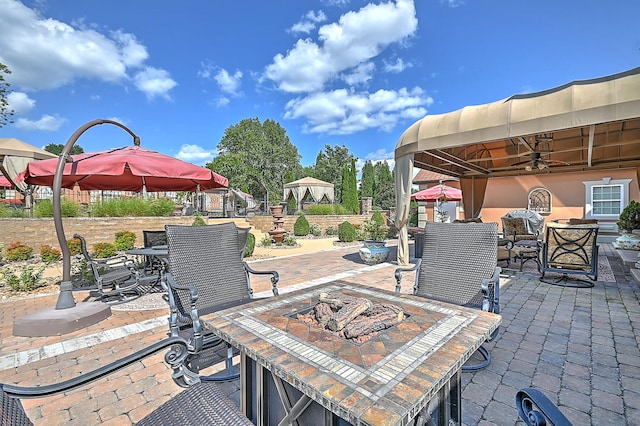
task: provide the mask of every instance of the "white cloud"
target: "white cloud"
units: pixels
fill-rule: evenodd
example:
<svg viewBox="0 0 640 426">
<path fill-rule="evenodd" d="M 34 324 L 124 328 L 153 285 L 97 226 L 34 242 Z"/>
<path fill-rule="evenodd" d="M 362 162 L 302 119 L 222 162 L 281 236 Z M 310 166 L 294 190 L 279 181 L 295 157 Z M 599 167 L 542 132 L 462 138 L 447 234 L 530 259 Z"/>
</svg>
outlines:
<svg viewBox="0 0 640 426">
<path fill-rule="evenodd" d="M 221 69 L 215 74 L 214 78 L 218 84 L 222 92 L 237 96 L 240 87 L 243 74 L 240 70 L 236 70 L 232 76 L 226 69 Z"/>
<path fill-rule="evenodd" d="M 36 101 L 30 98 L 26 93 L 20 92 L 11 92 L 6 97 L 9 104 L 9 108 L 13 110 L 16 115 L 26 115 L 35 107 Z"/>
<path fill-rule="evenodd" d="M 344 135 L 375 128 L 385 131 L 391 131 L 400 119 L 417 119 L 427 114 L 426 107 L 433 103 L 433 99 L 425 95 L 423 89 L 417 88 L 410 90 L 403 88 L 399 90 L 379 90 L 373 93 L 364 92 L 358 93 L 344 89 L 340 89 L 329 92 L 314 93 L 305 97 L 293 99 L 286 104 L 285 118 L 290 119 L 305 118 L 307 122 L 304 131 L 311 133 L 323 133 Z"/>
<path fill-rule="evenodd" d="M 208 151 L 197 145 L 189 144 L 183 144 L 181 147 L 179 152 L 175 157 L 182 160 L 196 164 L 202 165 L 212 160 L 216 153 L 213 151 Z"/>
<path fill-rule="evenodd" d="M 50 132 L 58 130 L 66 121 L 66 119 L 59 117 L 48 115 L 43 115 L 39 120 L 35 121 L 24 118 L 18 118 L 15 122 L 14 126 L 20 130 L 31 131 L 50 131 Z"/>
<path fill-rule="evenodd" d="M 135 75 L 133 79 L 135 85 L 140 91 L 144 92 L 149 99 L 152 99 L 156 97 L 161 97 L 170 100 L 169 91 L 178 84 L 172 79 L 167 71 L 151 67 L 147 67 Z"/>
<path fill-rule="evenodd" d="M 320 90 L 330 81 L 341 73 L 368 61 L 375 57 L 390 44 L 400 42 L 413 34 L 417 28 L 417 20 L 413 0 L 395 0 L 397 1 L 378 4 L 369 3 L 358 11 L 350 11 L 341 16 L 338 22 L 319 27 L 317 43 L 311 39 L 300 39 L 286 55 L 280 54 L 275 56 L 272 63 L 266 67 L 262 80 L 268 79 L 274 82 L 280 90 L 292 93 L 312 92 Z"/>
<path fill-rule="evenodd" d="M 365 84 L 372 79 L 375 69 L 375 65 L 371 62 L 367 62 L 361 64 L 350 70 L 350 73 L 343 75 L 342 79 L 348 84 L 352 86 L 360 84 Z"/>
<path fill-rule="evenodd" d="M 16 86 L 28 91 L 55 89 L 71 83 L 78 79 L 92 79 L 117 84 L 126 84 L 130 79 L 131 73 L 144 66 L 144 62 L 149 58 L 145 47 L 137 41 L 134 35 L 118 31 L 106 35 L 85 26 L 81 23 L 75 26 L 53 19 L 44 18 L 37 12 L 14 0 L 0 0 L 0 61 L 13 70 L 9 81 Z M 149 97 L 159 96 L 168 98 L 168 92 L 175 84 L 159 84 L 156 80 L 156 84 L 135 84 Z"/>
<path fill-rule="evenodd" d="M 326 15 L 321 11 L 316 12 L 310 10 L 298 23 L 294 24 L 290 30 L 291 33 L 295 34 L 300 33 L 304 33 L 308 34 L 315 29 L 317 24 L 326 20 Z"/>
<path fill-rule="evenodd" d="M 401 58 L 397 58 L 395 63 L 389 63 L 385 61 L 384 65 L 384 69 L 386 72 L 395 73 L 399 73 L 403 71 L 408 68 L 411 68 L 413 65 L 410 63 L 405 63 Z"/>
<path fill-rule="evenodd" d="M 464 4 L 464 1 L 462 0 L 440 0 L 440 2 L 450 7 L 454 8 L 460 6 Z"/>
<path fill-rule="evenodd" d="M 219 97 L 215 102 L 216 107 L 221 108 L 226 106 L 230 103 L 230 99 L 227 98 L 227 97 L 221 96 L 223 97 Z"/>
</svg>

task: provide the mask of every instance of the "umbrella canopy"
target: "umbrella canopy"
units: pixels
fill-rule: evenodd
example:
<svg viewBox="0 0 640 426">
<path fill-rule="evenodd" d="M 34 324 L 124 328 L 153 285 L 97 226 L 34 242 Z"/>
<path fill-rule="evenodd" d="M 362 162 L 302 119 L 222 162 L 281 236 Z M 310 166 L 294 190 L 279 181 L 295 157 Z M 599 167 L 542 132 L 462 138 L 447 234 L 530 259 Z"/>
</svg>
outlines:
<svg viewBox="0 0 640 426">
<path fill-rule="evenodd" d="M 12 186 L 8 179 L 1 175 L 0 176 L 0 188 L 11 188 Z"/>
<path fill-rule="evenodd" d="M 441 201 L 446 198 L 447 201 L 458 201 L 462 200 L 462 190 L 455 188 L 442 184 L 440 184 L 423 190 L 411 195 L 411 200 L 422 201 Z"/>
<path fill-rule="evenodd" d="M 116 190 L 140 192 L 144 189 L 149 192 L 170 191 L 192 191 L 228 187 L 228 179 L 208 169 L 138 146 L 127 146 L 103 151 L 73 155 L 71 161 L 65 165 L 62 181 L 62 187 L 72 189 L 77 183 L 81 190 Z M 52 186 L 58 162 L 57 158 L 55 159 L 31 162 L 18 178 L 32 185 Z"/>
</svg>

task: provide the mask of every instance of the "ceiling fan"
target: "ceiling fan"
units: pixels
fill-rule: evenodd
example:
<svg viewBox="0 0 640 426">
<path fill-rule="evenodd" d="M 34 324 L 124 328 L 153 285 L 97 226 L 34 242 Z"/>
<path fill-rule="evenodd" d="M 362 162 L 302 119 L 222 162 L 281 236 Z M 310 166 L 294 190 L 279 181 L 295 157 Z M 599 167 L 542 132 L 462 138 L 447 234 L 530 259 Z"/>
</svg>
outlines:
<svg viewBox="0 0 640 426">
<path fill-rule="evenodd" d="M 542 156 L 548 156 L 553 152 L 550 150 L 541 150 L 539 145 L 550 142 L 554 139 L 546 136 L 535 137 L 535 140 L 533 146 L 522 137 L 518 137 L 519 141 L 530 151 L 526 154 L 529 155 L 529 159 L 512 164 L 511 166 L 514 167 L 526 164 L 525 169 L 526 171 L 541 170 L 554 166 L 562 165 L 566 166 L 570 164 L 566 162 L 558 160 L 553 160 L 549 158 L 545 158 Z"/>
</svg>

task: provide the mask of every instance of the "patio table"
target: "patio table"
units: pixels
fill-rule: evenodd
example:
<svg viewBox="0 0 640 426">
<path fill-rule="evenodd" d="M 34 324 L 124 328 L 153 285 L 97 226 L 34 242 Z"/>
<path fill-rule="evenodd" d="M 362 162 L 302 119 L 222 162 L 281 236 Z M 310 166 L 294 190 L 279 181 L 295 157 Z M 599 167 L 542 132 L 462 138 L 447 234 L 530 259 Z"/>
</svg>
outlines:
<svg viewBox="0 0 640 426">
<path fill-rule="evenodd" d="M 341 281 L 332 282 L 265 299 L 260 299 L 203 316 L 202 320 L 207 329 L 240 350 L 241 380 L 241 409 L 256 425 L 269 425 L 294 421 L 307 425 L 408 425 L 431 418 L 438 424 L 461 424 L 461 367 L 500 324 L 501 316 L 419 297 Z M 354 343 L 324 330 L 306 324 L 296 318 L 296 313 L 305 311 L 316 304 L 321 292 L 368 298 L 373 302 L 399 305 L 407 316 L 402 322 L 381 332 L 363 343 Z"/>
<path fill-rule="evenodd" d="M 161 266 L 163 263 L 163 258 L 168 258 L 168 250 L 167 246 L 154 246 L 156 247 L 139 248 L 131 249 L 125 251 L 125 254 L 145 257 L 145 265 L 152 265 L 155 264 L 148 258 L 154 257 L 158 259 Z M 151 270 L 148 272 L 152 273 L 155 271 Z M 145 267 L 146 272 L 146 266 Z"/>
</svg>

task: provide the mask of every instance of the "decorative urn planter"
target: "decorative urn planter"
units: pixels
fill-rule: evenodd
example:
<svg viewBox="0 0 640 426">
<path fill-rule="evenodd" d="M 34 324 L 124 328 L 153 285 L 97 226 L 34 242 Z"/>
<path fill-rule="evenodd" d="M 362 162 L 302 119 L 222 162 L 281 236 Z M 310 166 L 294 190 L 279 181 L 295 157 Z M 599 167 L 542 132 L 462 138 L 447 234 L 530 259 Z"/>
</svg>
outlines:
<svg viewBox="0 0 640 426">
<path fill-rule="evenodd" d="M 616 244 L 619 249 L 628 250 L 640 250 L 640 230 L 634 230 L 630 232 L 626 231 L 620 236 L 616 240 Z"/>
<path fill-rule="evenodd" d="M 386 245 L 386 241 L 365 240 L 362 247 L 359 250 L 359 255 L 361 259 L 365 264 L 369 265 L 373 265 L 384 262 L 386 261 L 389 255 L 389 249 Z"/>
</svg>

